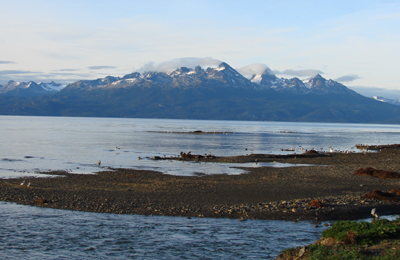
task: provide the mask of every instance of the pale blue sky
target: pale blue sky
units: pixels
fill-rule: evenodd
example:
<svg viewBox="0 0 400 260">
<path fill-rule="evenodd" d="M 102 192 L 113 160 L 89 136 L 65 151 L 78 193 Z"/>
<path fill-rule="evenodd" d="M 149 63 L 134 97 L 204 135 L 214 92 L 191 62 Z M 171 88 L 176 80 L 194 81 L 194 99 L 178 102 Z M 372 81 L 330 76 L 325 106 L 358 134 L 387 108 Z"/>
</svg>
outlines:
<svg viewBox="0 0 400 260">
<path fill-rule="evenodd" d="M 169 61 L 174 60 L 173 66 L 191 66 L 200 60 L 205 68 L 204 58 L 209 57 L 210 63 L 223 61 L 238 69 L 254 64 L 265 64 L 280 77 L 290 78 L 296 76 L 304 79 L 318 72 L 328 79 L 339 79 L 347 86 L 391 89 L 400 91 L 400 75 L 398 71 L 400 56 L 400 1 L 268 1 L 207 1 L 124 1 L 120 0 L 106 1 L 84 1 L 0 0 L 0 85 L 10 80 L 56 82 L 67 83 L 80 79 L 94 79 L 109 75 L 120 76 L 136 71 L 165 68 Z M 263 68 L 263 66 L 250 66 L 249 68 Z"/>
</svg>

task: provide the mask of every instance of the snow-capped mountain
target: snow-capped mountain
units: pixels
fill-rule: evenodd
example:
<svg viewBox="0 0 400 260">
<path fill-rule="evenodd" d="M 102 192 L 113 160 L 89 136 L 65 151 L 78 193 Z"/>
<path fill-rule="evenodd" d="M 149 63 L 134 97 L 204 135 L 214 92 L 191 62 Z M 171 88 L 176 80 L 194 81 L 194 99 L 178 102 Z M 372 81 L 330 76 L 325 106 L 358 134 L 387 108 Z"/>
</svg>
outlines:
<svg viewBox="0 0 400 260">
<path fill-rule="evenodd" d="M 0 95 L 12 96 L 25 97 L 33 97 L 45 95 L 53 94 L 61 90 L 65 85 L 58 84 L 53 81 L 49 83 L 36 83 L 32 81 L 27 83 L 23 82 L 17 82 L 12 80 L 4 85 L 0 85 Z"/>
<path fill-rule="evenodd" d="M 89 80 L 82 80 L 68 85 L 65 89 L 119 88 L 138 87 L 185 88 L 218 87 L 225 87 L 233 89 L 262 90 L 268 89 L 286 93 L 301 94 L 328 94 L 332 93 L 339 94 L 359 95 L 356 92 L 333 80 L 326 80 L 320 74 L 314 77 L 303 81 L 297 78 L 287 79 L 276 77 L 269 68 L 260 75 L 255 75 L 250 79 L 246 78 L 226 63 L 222 62 L 218 67 L 203 69 L 199 66 L 193 69 L 184 67 L 178 68 L 171 72 L 156 72 L 152 71 L 141 74 L 136 72 L 120 77 L 113 77 L 109 76 L 103 79 Z"/>
<path fill-rule="evenodd" d="M 239 73 L 226 63 L 221 63 L 218 67 L 214 69 L 210 68 L 207 69 L 206 72 L 207 73 L 209 78 L 217 80 L 225 83 L 234 88 L 251 88 L 251 82 Z"/>
<path fill-rule="evenodd" d="M 372 98 L 378 101 L 382 101 L 381 102 L 392 104 L 395 105 L 400 106 L 400 101 L 399 99 L 393 100 L 395 99 L 390 99 L 383 97 L 379 96 L 375 96 Z"/>
<path fill-rule="evenodd" d="M 216 68 L 208 68 L 204 71 L 199 65 L 194 69 L 184 67 L 178 68 L 171 72 L 157 72 L 153 71 L 141 73 L 136 72 L 126 75 L 122 78 L 118 77 L 107 77 L 103 79 L 89 80 L 82 80 L 71 84 L 67 86 L 67 89 L 72 88 L 89 88 L 108 87 L 112 88 L 136 86 L 144 85 L 142 86 L 175 87 L 181 87 L 186 88 L 191 87 L 206 86 L 212 84 L 223 85 L 235 88 L 254 88 L 253 84 L 226 63 L 222 63 Z"/>
<path fill-rule="evenodd" d="M 400 108 L 389 104 L 365 97 L 332 80 L 326 80 L 320 75 L 304 80 L 279 78 L 268 69 L 259 75 L 247 79 L 226 63 L 221 63 L 218 67 L 203 69 L 197 65 L 194 69 L 183 67 L 167 72 L 157 72 L 151 71 L 142 73 L 134 72 L 121 77 L 109 76 L 93 80 L 80 80 L 63 87 L 54 83 L 20 83 L 12 81 L 0 88 L 0 114 L 16 115 L 77 116 L 151 118 L 199 119 L 230 120 L 291 121 L 316 122 L 396 123 L 400 123 Z"/>
<path fill-rule="evenodd" d="M 278 78 L 268 69 L 261 75 L 254 75 L 251 79 L 252 82 L 266 88 L 274 89 L 278 91 L 282 91 L 289 92 L 297 94 L 305 94 L 309 93 L 318 94 L 343 94 L 358 95 L 355 91 L 349 89 L 340 83 L 332 80 L 327 80 L 320 75 L 319 74 L 309 79 L 302 81 L 296 77 L 291 79 Z"/>
</svg>

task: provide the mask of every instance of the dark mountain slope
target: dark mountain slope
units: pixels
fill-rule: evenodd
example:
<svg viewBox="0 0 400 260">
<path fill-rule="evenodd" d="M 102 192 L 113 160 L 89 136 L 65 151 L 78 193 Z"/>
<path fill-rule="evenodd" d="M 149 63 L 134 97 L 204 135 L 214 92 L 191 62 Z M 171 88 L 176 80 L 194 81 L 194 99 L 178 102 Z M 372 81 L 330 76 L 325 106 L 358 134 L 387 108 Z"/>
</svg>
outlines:
<svg viewBox="0 0 400 260">
<path fill-rule="evenodd" d="M 245 78 L 227 64 L 223 63 L 216 68 L 204 70 L 199 67 L 194 69 L 180 68 L 170 73 L 155 72 L 137 73 L 128 74 L 121 78 L 110 76 L 102 79 L 78 81 L 67 86 L 60 91 L 50 95 L 44 95 L 37 97 L 0 96 L 0 114 L 9 115 L 77 116 L 106 117 L 161 118 L 194 119 L 239 120 L 284 121 L 338 122 L 373 123 L 400 123 L 400 107 L 374 100 L 360 95 L 341 84 L 332 80 L 327 80 L 318 75 L 306 81 L 302 81 L 296 78 L 290 80 L 276 77 L 270 70 L 252 78 L 253 82 Z"/>
<path fill-rule="evenodd" d="M 57 94 L 50 97 L 43 97 L 36 99 L 16 100 L 9 102 L 14 114 L 33 115 L 68 116 L 116 117 L 198 119 L 292 121 L 329 122 L 392 123 L 399 123 L 400 108 L 364 97 L 350 97 L 337 94 L 323 95 L 304 95 L 284 94 L 269 90 L 253 90 L 218 88 L 192 88 L 188 89 L 174 88 L 137 87 L 131 88 L 80 90 Z"/>
</svg>

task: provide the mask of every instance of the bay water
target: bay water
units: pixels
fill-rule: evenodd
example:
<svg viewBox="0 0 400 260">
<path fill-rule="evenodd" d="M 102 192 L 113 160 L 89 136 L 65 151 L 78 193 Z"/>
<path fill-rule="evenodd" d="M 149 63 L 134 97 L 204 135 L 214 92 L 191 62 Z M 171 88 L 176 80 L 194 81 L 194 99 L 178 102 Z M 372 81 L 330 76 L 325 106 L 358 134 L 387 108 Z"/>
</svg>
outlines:
<svg viewBox="0 0 400 260">
<path fill-rule="evenodd" d="M 201 163 L 151 160 L 155 156 L 176 156 L 183 152 L 195 154 L 212 154 L 218 156 L 228 156 L 243 155 L 252 153 L 273 154 L 301 153 L 306 150 L 315 149 L 319 151 L 341 150 L 358 151 L 353 147 L 358 143 L 379 144 L 389 144 L 399 142 L 400 132 L 400 125 L 335 124 L 322 123 L 260 122 L 236 121 L 180 120 L 152 119 L 98 118 L 35 117 L 0 116 L 0 178 L 34 175 L 39 171 L 62 170 L 78 173 L 90 173 L 106 169 L 106 167 L 145 169 L 160 171 L 167 174 L 188 175 L 195 173 L 214 174 L 218 173 L 239 174 L 244 172 L 231 166 L 260 167 L 264 164 L 245 164 Z M 196 130 L 214 134 L 192 134 Z M 100 159 L 102 168 L 96 166 Z"/>
</svg>

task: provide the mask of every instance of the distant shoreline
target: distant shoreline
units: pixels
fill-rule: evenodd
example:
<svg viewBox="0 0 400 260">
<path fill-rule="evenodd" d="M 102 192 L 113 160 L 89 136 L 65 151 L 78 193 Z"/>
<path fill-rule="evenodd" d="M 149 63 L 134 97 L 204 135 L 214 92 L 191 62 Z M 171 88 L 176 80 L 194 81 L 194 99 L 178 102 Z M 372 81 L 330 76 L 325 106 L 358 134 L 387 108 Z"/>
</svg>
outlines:
<svg viewBox="0 0 400 260">
<path fill-rule="evenodd" d="M 224 131 L 208 131 L 196 130 L 194 131 L 151 131 L 149 132 L 158 133 L 163 133 L 180 134 L 231 134 L 236 132 Z"/>
<path fill-rule="evenodd" d="M 281 168 L 265 167 L 247 169 L 250 173 L 238 175 L 209 175 L 200 177 L 192 176 L 173 176 L 151 171 L 126 169 L 116 169 L 87 175 L 66 173 L 61 171 L 46 172 L 42 174 L 60 175 L 64 178 L 26 178 L 25 185 L 20 185 L 23 179 L 0 179 L 0 201 L 14 202 L 20 204 L 61 209 L 106 213 L 174 216 L 249 219 L 302 220 L 324 220 L 357 219 L 370 217 L 371 208 L 377 208 L 378 214 L 400 214 L 400 206 L 398 201 L 383 201 L 363 198 L 363 195 L 373 190 L 388 191 L 399 187 L 399 179 L 381 179 L 368 176 L 359 176 L 352 174 L 359 168 L 371 167 L 382 170 L 397 171 L 400 158 L 400 148 L 390 147 L 378 153 L 358 153 L 348 154 L 340 153 L 318 154 L 303 156 L 284 156 L 256 155 L 208 158 L 211 161 L 228 162 L 241 162 L 248 161 L 269 162 L 274 161 L 278 162 L 317 165 Z M 311 200 L 320 200 L 322 207 L 308 205 Z M 30 187 L 25 186 L 30 182 Z"/>
</svg>

